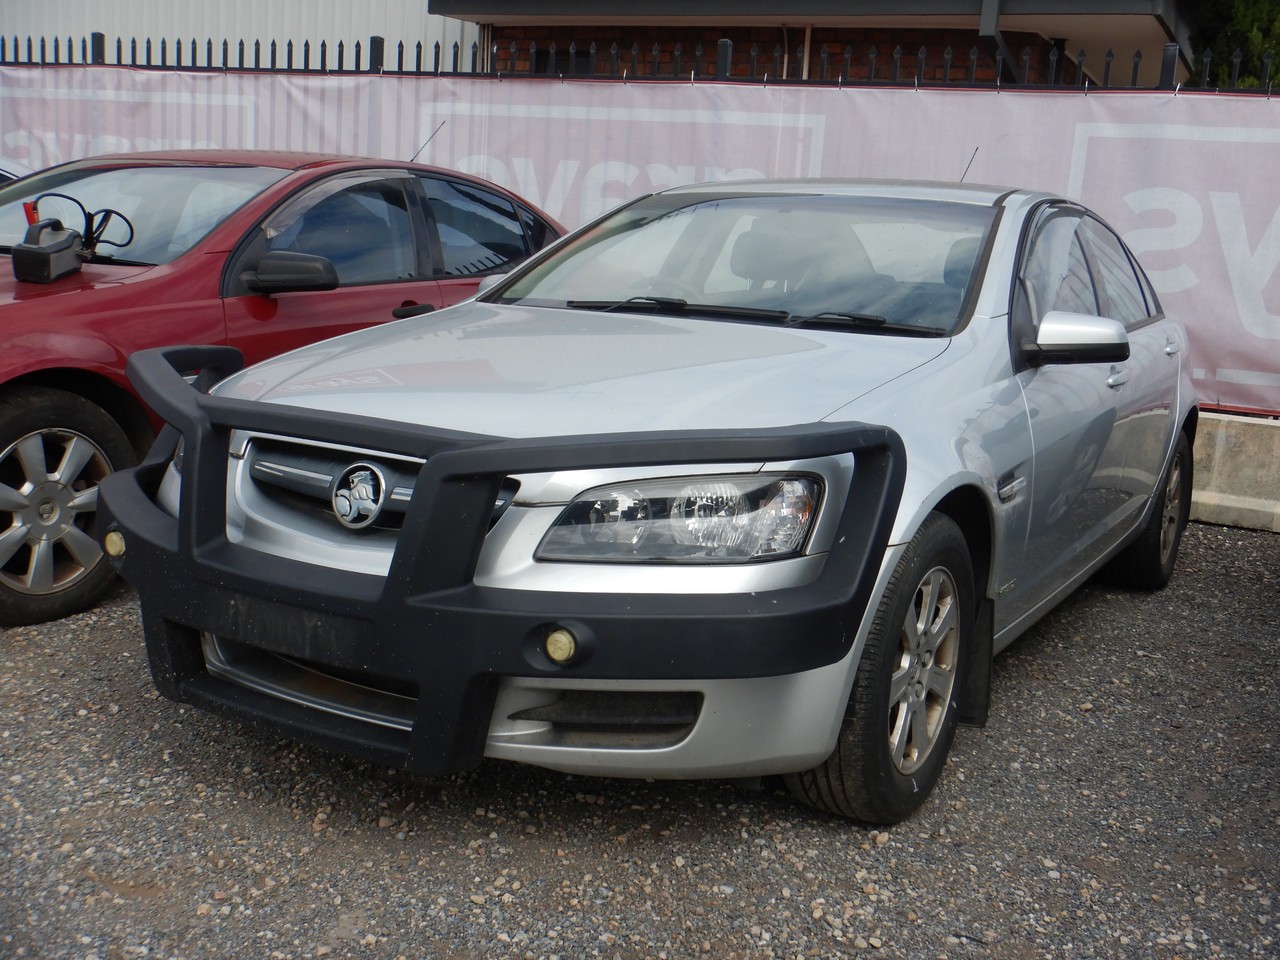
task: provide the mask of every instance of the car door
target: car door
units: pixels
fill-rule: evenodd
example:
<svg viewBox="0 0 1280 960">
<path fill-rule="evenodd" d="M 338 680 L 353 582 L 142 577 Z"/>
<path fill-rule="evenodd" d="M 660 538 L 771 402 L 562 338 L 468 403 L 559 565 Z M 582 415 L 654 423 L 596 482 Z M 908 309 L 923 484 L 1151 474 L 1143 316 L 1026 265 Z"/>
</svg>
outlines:
<svg viewBox="0 0 1280 960">
<path fill-rule="evenodd" d="M 447 301 L 433 275 L 431 241 L 414 175 L 404 170 L 357 171 L 330 177 L 313 184 L 271 213 L 233 254 L 223 277 L 224 309 L 228 342 L 241 350 L 249 364 L 318 340 L 394 319 L 394 311 L 417 307 L 439 308 Z M 244 280 L 265 254 L 279 250 L 327 258 L 337 271 L 337 289 L 255 293 Z"/>
<path fill-rule="evenodd" d="M 1125 453 L 1121 490 L 1135 508 L 1143 506 L 1158 484 L 1175 430 L 1174 412 L 1177 399 L 1178 369 L 1184 344 L 1181 332 L 1165 319 L 1154 294 L 1142 280 L 1140 269 L 1118 237 L 1105 224 L 1090 216 L 1082 221 L 1082 235 L 1097 284 L 1100 302 L 1106 315 L 1125 324 L 1131 355 L 1116 375 L 1124 380 L 1117 388 L 1117 431 Z"/>
<path fill-rule="evenodd" d="M 1033 451 L 1030 496 L 1031 511 L 1022 574 L 1006 598 L 1003 622 L 1012 622 L 1034 608 L 1096 560 L 1111 545 L 1116 518 L 1124 511 L 1123 475 L 1125 459 L 1122 433 L 1119 429 L 1121 365 L 1106 363 L 1069 363 L 1026 366 L 1017 374 L 1027 408 Z M 1057 204 L 1042 208 L 1033 221 L 1015 285 L 1010 321 L 1014 347 L 1034 341 L 1042 318 L 1051 311 L 1102 316 L 1093 274 L 1081 237 L 1084 211 L 1071 205 Z"/>
</svg>

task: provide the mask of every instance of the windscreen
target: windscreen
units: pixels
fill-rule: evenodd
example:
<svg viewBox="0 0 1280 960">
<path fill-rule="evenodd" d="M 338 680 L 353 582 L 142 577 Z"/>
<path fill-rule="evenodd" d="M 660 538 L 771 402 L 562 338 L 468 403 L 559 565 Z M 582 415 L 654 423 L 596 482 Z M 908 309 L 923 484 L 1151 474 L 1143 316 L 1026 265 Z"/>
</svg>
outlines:
<svg viewBox="0 0 1280 960">
<path fill-rule="evenodd" d="M 634 297 L 679 300 L 693 313 L 699 304 L 782 312 L 793 318 L 833 314 L 879 319 L 887 323 L 950 331 L 958 323 L 995 210 L 992 206 L 957 202 L 859 196 L 737 195 L 720 196 L 663 194 L 645 198 L 621 210 L 522 275 L 495 298 L 499 302 L 561 307 L 623 305 Z"/>
<path fill-rule="evenodd" d="M 22 202 L 39 198 L 38 217 L 60 219 L 66 228 L 84 232 L 84 214 L 110 210 L 117 215 L 107 222 L 97 254 L 135 263 L 157 264 L 169 262 L 187 251 L 240 206 L 286 175 L 287 170 L 250 166 L 67 166 L 55 168 L 0 188 L 0 248 L 10 248 L 24 239 L 28 225 Z"/>
</svg>

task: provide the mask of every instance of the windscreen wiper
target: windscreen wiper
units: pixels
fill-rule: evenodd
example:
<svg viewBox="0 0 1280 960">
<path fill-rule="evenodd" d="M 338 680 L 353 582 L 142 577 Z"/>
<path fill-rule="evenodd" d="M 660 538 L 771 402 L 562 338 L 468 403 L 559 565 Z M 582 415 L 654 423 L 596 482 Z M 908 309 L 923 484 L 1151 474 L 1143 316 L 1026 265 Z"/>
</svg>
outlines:
<svg viewBox="0 0 1280 960">
<path fill-rule="evenodd" d="M 601 300 L 570 300 L 564 304 L 569 309 L 596 310 L 603 312 L 626 311 L 664 313 L 674 315 L 702 316 L 775 322 L 787 321 L 790 315 L 787 311 L 745 307 L 735 305 L 690 303 L 684 299 L 644 295 L 617 301 Z"/>
<path fill-rule="evenodd" d="M 790 318 L 786 326 L 818 326 L 834 328 L 851 327 L 877 332 L 900 333 L 916 336 L 929 337 L 947 335 L 947 330 L 943 328 L 892 322 L 880 315 L 851 312 L 825 311 L 820 313 Z"/>
</svg>

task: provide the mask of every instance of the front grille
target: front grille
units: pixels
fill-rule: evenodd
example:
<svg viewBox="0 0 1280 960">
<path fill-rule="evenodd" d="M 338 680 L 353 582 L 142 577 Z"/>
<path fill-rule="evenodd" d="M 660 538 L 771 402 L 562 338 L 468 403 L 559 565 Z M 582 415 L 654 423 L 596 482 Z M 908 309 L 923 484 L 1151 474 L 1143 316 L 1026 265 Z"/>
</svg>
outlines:
<svg viewBox="0 0 1280 960">
<path fill-rule="evenodd" d="M 345 471 L 354 464 L 367 463 L 378 468 L 384 477 L 383 505 L 373 525 L 383 529 L 400 529 L 412 494 L 420 462 L 382 457 L 364 457 L 355 452 L 256 437 L 250 444 L 246 454 L 246 462 L 252 482 L 269 499 L 287 509 L 300 511 L 338 523 L 332 501 L 335 486 Z"/>
<path fill-rule="evenodd" d="M 362 674 L 350 674 L 303 660 L 276 654 L 205 632 L 201 638 L 206 667 L 211 675 L 276 698 L 329 713 L 397 730 L 412 730 L 418 695 L 416 686 L 401 679 Z"/>
<path fill-rule="evenodd" d="M 340 527 L 333 503 L 334 488 L 348 470 L 359 463 L 377 467 L 383 478 L 382 506 L 369 529 L 396 531 L 401 528 L 412 497 L 418 473 L 424 461 L 272 438 L 256 437 L 249 444 L 244 457 L 249 477 L 255 488 L 269 501 L 285 512 L 295 512 Z M 504 481 L 490 521 L 491 528 L 509 506 L 519 488 L 518 482 L 509 478 Z"/>
</svg>

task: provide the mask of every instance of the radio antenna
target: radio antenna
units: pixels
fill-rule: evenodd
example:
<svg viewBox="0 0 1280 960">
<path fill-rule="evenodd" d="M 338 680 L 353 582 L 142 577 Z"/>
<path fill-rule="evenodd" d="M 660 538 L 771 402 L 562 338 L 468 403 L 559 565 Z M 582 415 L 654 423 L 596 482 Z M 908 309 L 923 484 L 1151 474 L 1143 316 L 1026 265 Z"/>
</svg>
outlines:
<svg viewBox="0 0 1280 960">
<path fill-rule="evenodd" d="M 962 183 L 964 182 L 975 158 L 979 148 L 975 147 L 972 155 L 959 182 Z"/>
<path fill-rule="evenodd" d="M 419 155 L 424 151 L 431 141 L 436 136 L 447 121 L 443 120 L 440 123 L 419 149 L 413 156 L 409 162 L 411 163 L 416 161 Z"/>
</svg>

